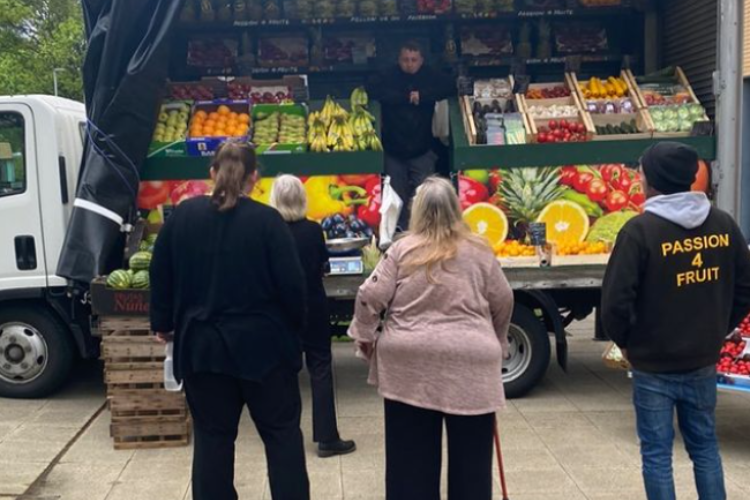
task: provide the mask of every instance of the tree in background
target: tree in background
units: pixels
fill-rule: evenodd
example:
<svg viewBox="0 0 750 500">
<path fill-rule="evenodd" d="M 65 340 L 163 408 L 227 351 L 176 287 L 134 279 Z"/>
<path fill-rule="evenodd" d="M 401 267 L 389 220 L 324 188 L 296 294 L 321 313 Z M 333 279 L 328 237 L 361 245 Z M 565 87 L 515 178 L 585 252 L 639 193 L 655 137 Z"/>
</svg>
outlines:
<svg viewBox="0 0 750 500">
<path fill-rule="evenodd" d="M 58 83 L 59 95 L 78 100 L 83 98 L 81 70 L 85 49 L 85 38 L 80 0 L 0 0 L 0 95 L 17 94 L 54 94 L 53 69 L 58 68 Z"/>
</svg>

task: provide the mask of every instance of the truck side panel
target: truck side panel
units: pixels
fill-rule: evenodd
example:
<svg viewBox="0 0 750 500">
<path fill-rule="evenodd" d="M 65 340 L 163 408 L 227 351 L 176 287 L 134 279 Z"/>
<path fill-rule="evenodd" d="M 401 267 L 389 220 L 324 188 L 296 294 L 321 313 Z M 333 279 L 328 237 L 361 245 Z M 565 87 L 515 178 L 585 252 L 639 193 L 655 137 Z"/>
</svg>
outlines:
<svg viewBox="0 0 750 500">
<path fill-rule="evenodd" d="M 35 128 L 35 117 L 30 106 L 19 103 L 0 103 L 0 285 L 0 289 L 44 288 L 47 284 L 47 268 L 44 256 L 44 240 L 42 232 L 40 202 L 40 191 L 38 176 L 37 134 Z"/>
</svg>

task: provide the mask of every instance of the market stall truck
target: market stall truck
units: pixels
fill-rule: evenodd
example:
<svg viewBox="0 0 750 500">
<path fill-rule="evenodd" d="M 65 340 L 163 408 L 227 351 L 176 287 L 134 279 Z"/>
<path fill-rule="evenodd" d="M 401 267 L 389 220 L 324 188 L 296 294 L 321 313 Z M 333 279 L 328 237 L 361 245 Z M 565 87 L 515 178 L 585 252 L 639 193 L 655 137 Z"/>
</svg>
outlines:
<svg viewBox="0 0 750 500">
<path fill-rule="evenodd" d="M 39 96 L 0 97 L 0 341 L 0 397 L 38 397 L 49 394 L 63 384 L 77 358 L 91 358 L 98 354 L 98 342 L 92 335 L 92 316 L 88 294 L 57 274 L 67 252 L 67 268 L 86 267 L 85 259 L 99 259 L 98 253 L 70 252 L 70 247 L 82 242 L 78 234 L 96 235 L 99 227 L 108 232 L 126 222 L 122 215 L 88 199 L 115 194 L 129 183 L 119 183 L 124 172 L 106 163 L 118 159 L 116 148 L 93 125 L 88 127 L 84 105 L 56 98 Z M 692 72 L 704 76 L 699 97 L 715 111 L 716 136 L 680 138 L 699 149 L 703 158 L 712 162 L 716 205 L 735 214 L 739 214 L 739 107 L 741 11 L 737 0 L 675 2 L 668 0 L 650 3 L 665 6 L 668 18 L 661 20 L 652 8 L 646 16 L 646 71 L 658 69 L 662 63 L 692 65 Z M 566 325 L 591 314 L 598 303 L 604 264 L 540 267 L 506 267 L 506 273 L 515 291 L 516 305 L 510 332 L 513 351 L 504 375 L 507 393 L 514 398 L 525 394 L 542 379 L 551 360 L 551 339 L 555 339 L 557 360 L 566 366 Z M 465 112 L 462 116 L 459 102 L 451 102 L 451 115 L 453 172 L 459 179 L 478 165 L 508 167 L 624 163 L 636 162 L 641 151 L 658 138 L 598 142 L 481 146 L 467 140 Z M 328 278 L 326 286 L 333 305 L 333 322 L 342 326 L 351 315 L 353 298 L 363 277 L 341 275 Z M 192 168 L 205 176 L 206 158 L 176 158 L 155 162 L 141 180 L 174 179 Z M 79 173 L 85 143 L 110 147 L 109 156 L 101 155 L 97 168 Z M 267 155 L 266 164 L 278 163 L 276 170 L 290 172 L 298 161 L 309 162 L 313 155 Z M 681 50 L 675 40 L 687 33 L 716 45 L 717 51 Z M 682 13 L 702 10 L 716 11 L 716 23 L 696 30 L 692 17 Z M 350 163 L 345 153 L 324 155 L 329 172 Z M 159 106 L 159 86 L 152 83 L 142 95 L 149 109 Z M 540 16 L 562 17 L 576 15 L 577 11 L 539 11 Z M 152 135 L 148 127 L 130 126 L 130 135 Z M 93 188 L 89 178 L 107 174 L 112 179 Z M 351 153 L 377 164 L 375 152 Z M 145 308 L 146 301 L 122 304 L 126 308 Z M 65 229 L 78 213 L 76 232 Z M 98 102 L 95 111 L 114 109 Z M 660 52 L 671 53 L 669 61 L 661 61 Z M 101 97 L 94 91 L 86 94 L 94 101 Z M 603 121 L 589 134 L 602 131 Z M 298 175 L 311 175 L 297 166 Z M 130 312 L 148 314 L 145 309 Z"/>
</svg>

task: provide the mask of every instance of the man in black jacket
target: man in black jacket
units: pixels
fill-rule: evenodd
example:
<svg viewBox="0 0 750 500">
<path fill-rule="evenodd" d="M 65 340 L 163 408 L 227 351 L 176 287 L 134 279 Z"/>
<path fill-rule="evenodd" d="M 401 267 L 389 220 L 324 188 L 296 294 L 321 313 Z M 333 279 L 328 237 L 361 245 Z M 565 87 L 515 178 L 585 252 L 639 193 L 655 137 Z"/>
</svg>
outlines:
<svg viewBox="0 0 750 500">
<path fill-rule="evenodd" d="M 399 228 L 406 230 L 408 223 L 408 205 L 417 187 L 429 176 L 435 173 L 436 154 L 431 149 L 433 142 L 432 124 L 436 102 L 446 99 L 456 94 L 456 84 L 451 78 L 424 65 L 424 59 L 419 45 L 414 42 L 406 42 L 400 49 L 398 65 L 374 77 L 368 84 L 368 92 L 372 98 L 379 101 L 382 107 L 382 129 L 385 154 L 385 173 L 391 177 L 391 185 L 405 204 L 399 219 Z"/>
<path fill-rule="evenodd" d="M 644 213 L 632 219 L 620 232 L 609 263 L 602 290 L 602 318 L 605 331 L 623 351 L 633 367 L 634 402 L 642 454 L 644 483 L 649 500 L 675 500 L 675 493 L 672 469 L 673 421 L 675 410 L 686 447 L 693 462 L 697 491 L 701 500 L 722 500 L 726 498 L 721 461 L 715 432 L 716 374 L 715 366 L 725 337 L 750 310 L 750 254 L 745 239 L 731 216 L 711 206 L 705 194 L 690 191 L 698 166 L 698 155 L 691 147 L 664 141 L 644 152 L 640 167 L 647 199 Z"/>
</svg>

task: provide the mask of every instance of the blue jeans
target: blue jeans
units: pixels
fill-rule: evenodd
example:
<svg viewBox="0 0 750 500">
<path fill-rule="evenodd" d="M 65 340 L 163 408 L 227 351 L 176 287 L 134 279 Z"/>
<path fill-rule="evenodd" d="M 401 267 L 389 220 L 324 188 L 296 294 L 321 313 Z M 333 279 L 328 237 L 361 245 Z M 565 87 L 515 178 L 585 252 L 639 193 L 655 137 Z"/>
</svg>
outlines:
<svg viewBox="0 0 750 500">
<path fill-rule="evenodd" d="M 715 367 L 714 366 L 683 374 L 655 374 L 633 371 L 633 395 L 637 421 L 637 429 L 641 444 L 642 470 L 648 500 L 676 500 L 672 463 L 674 433 L 673 418 L 676 409 L 679 426 L 689 455 L 693 463 L 695 481 L 700 500 L 726 500 L 722 466 L 715 429 L 715 410 L 717 399 Z"/>
</svg>

